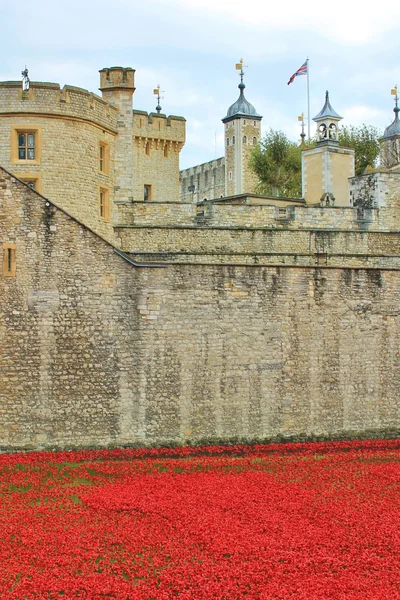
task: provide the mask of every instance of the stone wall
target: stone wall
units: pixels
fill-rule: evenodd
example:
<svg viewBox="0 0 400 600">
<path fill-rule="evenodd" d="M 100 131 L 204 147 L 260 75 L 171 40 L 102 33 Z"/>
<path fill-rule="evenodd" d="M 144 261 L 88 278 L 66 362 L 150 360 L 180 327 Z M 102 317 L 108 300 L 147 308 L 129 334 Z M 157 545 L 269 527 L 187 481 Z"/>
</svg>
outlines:
<svg viewBox="0 0 400 600">
<path fill-rule="evenodd" d="M 352 206 L 364 209 L 392 209 L 396 210 L 400 209 L 400 174 L 388 172 L 374 172 L 366 175 L 350 178 L 349 182 L 350 186 L 350 203 Z"/>
<path fill-rule="evenodd" d="M 226 196 L 225 189 L 225 158 L 222 157 L 206 163 L 180 171 L 180 201 L 187 203 L 197 203 L 206 200 L 210 200 Z M 189 186 L 194 186 L 194 191 L 188 191 Z"/>
<path fill-rule="evenodd" d="M 339 268 L 172 264 L 165 268 L 135 267 L 116 253 L 112 246 L 0 169 L 0 242 L 16 244 L 16 277 L 0 277 L 0 437 L 3 449 L 54 448 L 225 441 L 398 434 L 400 423 L 398 408 L 399 380 L 400 284 L 398 269 Z M 308 232 L 280 232 L 272 232 L 300 242 Z M 376 234 L 382 240 L 399 234 Z M 355 231 L 346 235 L 360 239 Z"/>
</svg>

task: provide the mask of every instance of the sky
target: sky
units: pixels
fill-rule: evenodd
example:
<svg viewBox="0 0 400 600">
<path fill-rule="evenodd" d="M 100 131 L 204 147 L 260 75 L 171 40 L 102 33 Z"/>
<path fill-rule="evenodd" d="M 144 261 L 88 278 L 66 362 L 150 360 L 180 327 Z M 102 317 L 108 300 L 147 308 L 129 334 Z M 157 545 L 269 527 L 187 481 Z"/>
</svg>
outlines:
<svg viewBox="0 0 400 600">
<path fill-rule="evenodd" d="M 325 90 L 329 90 L 332 107 L 343 117 L 342 125 L 372 125 L 383 131 L 393 120 L 393 98 L 389 92 L 400 80 L 399 46 L 400 3 L 388 0 L 368 4 L 359 0 L 313 0 L 274 2 L 266 0 L 49 0 L 0 0 L 0 21 L 2 32 L 0 39 L 0 81 L 21 79 L 21 72 L 27 64 L 31 81 L 47 81 L 78 86 L 99 94 L 99 69 L 113 66 L 128 66 L 135 69 L 134 108 L 153 112 L 157 103 L 152 91 L 159 83 L 163 92 L 162 113 L 183 116 L 187 119 L 187 141 L 181 153 L 181 169 L 196 165 L 224 155 L 223 119 L 229 106 L 237 99 L 239 78 L 234 66 L 243 57 L 245 68 L 246 97 L 263 117 L 262 128 L 264 133 L 270 128 L 281 130 L 293 141 L 298 140 L 301 130 L 297 117 L 303 112 L 307 115 L 307 77 L 299 77 L 288 87 L 287 81 L 309 56 L 310 105 L 311 119 L 324 105 Z"/>
</svg>

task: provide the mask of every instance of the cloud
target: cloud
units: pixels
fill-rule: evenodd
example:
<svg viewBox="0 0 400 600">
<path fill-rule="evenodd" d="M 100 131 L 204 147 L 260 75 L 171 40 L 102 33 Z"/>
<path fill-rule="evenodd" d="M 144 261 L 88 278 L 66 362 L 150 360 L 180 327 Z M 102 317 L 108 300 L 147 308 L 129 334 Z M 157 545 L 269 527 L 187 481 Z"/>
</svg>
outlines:
<svg viewBox="0 0 400 600">
<path fill-rule="evenodd" d="M 338 0 L 327 9 L 319 0 L 304 0 L 300 3 L 296 0 L 288 0 L 283 3 L 274 3 L 273 8 L 270 3 L 263 0 L 247 0 L 244 9 L 242 0 L 175 0 L 163 0 L 173 6 L 179 4 L 187 10 L 205 12 L 223 17 L 242 24 L 249 24 L 254 28 L 269 31 L 276 29 L 317 31 L 325 37 L 337 40 L 355 43 L 370 40 L 396 27 L 396 19 L 400 14 L 400 7 L 391 0 L 382 0 L 376 10 L 368 10 L 365 1 L 357 0 Z"/>
</svg>

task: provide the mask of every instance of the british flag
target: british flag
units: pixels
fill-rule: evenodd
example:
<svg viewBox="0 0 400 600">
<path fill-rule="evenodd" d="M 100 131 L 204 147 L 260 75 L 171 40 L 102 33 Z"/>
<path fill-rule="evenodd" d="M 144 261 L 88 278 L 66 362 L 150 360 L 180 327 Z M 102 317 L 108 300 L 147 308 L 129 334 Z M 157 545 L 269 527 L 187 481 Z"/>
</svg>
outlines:
<svg viewBox="0 0 400 600">
<path fill-rule="evenodd" d="M 304 64 L 291 76 L 287 84 L 288 85 L 289 85 L 294 81 L 295 77 L 302 75 L 306 75 L 308 70 L 308 61 L 306 60 Z"/>
</svg>

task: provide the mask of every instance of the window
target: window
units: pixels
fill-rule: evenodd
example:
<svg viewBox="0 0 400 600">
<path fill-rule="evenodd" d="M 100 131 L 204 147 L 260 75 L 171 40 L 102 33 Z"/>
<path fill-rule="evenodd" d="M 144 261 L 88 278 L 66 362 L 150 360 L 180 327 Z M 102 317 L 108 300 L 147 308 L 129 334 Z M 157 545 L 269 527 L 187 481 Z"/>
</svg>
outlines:
<svg viewBox="0 0 400 600">
<path fill-rule="evenodd" d="M 99 191 L 99 212 L 100 218 L 106 221 L 110 221 L 110 211 L 109 194 L 109 190 L 104 188 L 100 188 Z"/>
<path fill-rule="evenodd" d="M 235 136 L 233 136 L 232 141 L 233 146 L 235 143 Z"/>
<path fill-rule="evenodd" d="M 255 137 L 253 137 L 253 145 L 257 145 L 257 138 Z"/>
<path fill-rule="evenodd" d="M 227 138 L 226 141 L 226 145 L 228 148 L 229 144 L 229 138 Z"/>
<path fill-rule="evenodd" d="M 145 184 L 144 187 L 144 201 L 150 201 L 152 198 L 152 186 L 148 184 Z"/>
<path fill-rule="evenodd" d="M 246 120 L 243 120 L 243 125 L 246 125 Z"/>
<path fill-rule="evenodd" d="M 150 156 L 150 143 L 148 142 L 146 142 L 145 147 L 145 154 L 148 156 Z"/>
<path fill-rule="evenodd" d="M 256 127 L 256 121 L 253 121 L 253 126 Z"/>
<path fill-rule="evenodd" d="M 27 133 L 18 133 L 18 160 L 35 160 L 35 132 Z"/>
<path fill-rule="evenodd" d="M 247 144 L 247 136 L 244 136 L 243 139 L 243 144 Z"/>
<path fill-rule="evenodd" d="M 169 154 L 169 149 L 167 143 L 164 147 L 164 157 L 168 158 Z"/>
<path fill-rule="evenodd" d="M 100 142 L 99 145 L 99 171 L 104 174 L 108 175 L 109 173 L 109 145 L 102 142 Z"/>
<path fill-rule="evenodd" d="M 16 260 L 15 256 L 16 250 L 16 245 L 11 243 L 3 243 L 3 276 L 8 277 L 15 277 L 16 273 Z"/>
<path fill-rule="evenodd" d="M 13 164 L 25 162 L 31 164 L 40 164 L 41 138 L 41 133 L 40 128 L 27 127 L 12 127 L 11 132 L 11 163 Z"/>
<path fill-rule="evenodd" d="M 229 171 L 228 176 L 229 180 L 232 180 L 232 173 L 233 172 Z"/>
<path fill-rule="evenodd" d="M 30 172 L 28 173 L 18 173 L 18 178 L 32 189 L 40 193 L 42 192 L 41 182 L 41 178 L 39 174 L 35 174 L 35 173 Z"/>
</svg>

